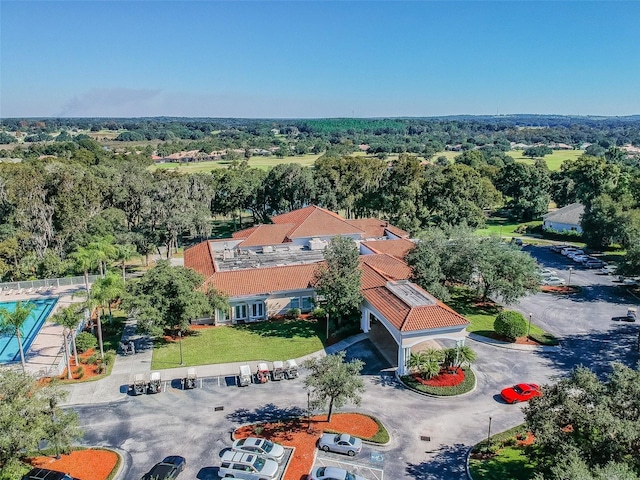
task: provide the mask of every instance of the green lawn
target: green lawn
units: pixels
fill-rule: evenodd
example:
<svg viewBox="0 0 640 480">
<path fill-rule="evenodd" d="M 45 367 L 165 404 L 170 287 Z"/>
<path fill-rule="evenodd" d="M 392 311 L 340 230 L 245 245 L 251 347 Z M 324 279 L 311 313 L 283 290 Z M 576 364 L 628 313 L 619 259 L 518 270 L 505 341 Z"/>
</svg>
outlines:
<svg viewBox="0 0 640 480">
<path fill-rule="evenodd" d="M 501 310 L 499 306 L 487 305 L 476 305 L 477 298 L 474 291 L 467 288 L 457 287 L 451 290 L 451 299 L 448 303 L 449 306 L 469 320 L 472 323 L 466 328 L 469 332 L 484 336 L 490 336 L 495 333 L 493 325 L 496 316 Z M 557 339 L 536 325 L 532 321 L 530 332 L 531 336 L 541 343 L 552 344 L 557 344 Z"/>
<path fill-rule="evenodd" d="M 291 321 L 270 321 L 245 325 L 225 326 L 194 330 L 192 334 L 184 337 L 182 341 L 183 361 L 185 366 L 259 360 L 269 361 L 296 358 L 322 349 L 325 343 L 324 326 L 314 321 L 293 320 Z M 172 368 L 179 366 L 180 360 L 179 343 L 160 339 L 155 342 L 152 363 L 152 369 Z"/>
<path fill-rule="evenodd" d="M 524 235 L 516 231 L 520 227 L 524 228 L 527 226 L 534 226 L 541 225 L 542 221 L 523 222 L 519 223 L 505 218 L 497 217 L 492 217 L 487 220 L 485 228 L 476 230 L 475 233 L 482 236 L 492 236 L 492 235 L 504 237 L 516 237 Z"/>
<path fill-rule="evenodd" d="M 471 458 L 469 462 L 470 470 L 474 480 L 500 480 L 505 479 L 524 480 L 528 480 L 532 479 L 536 471 L 535 464 L 531 463 L 524 454 L 524 447 L 517 445 L 517 435 L 526 433 L 526 429 L 524 425 L 520 425 L 513 428 L 495 435 L 491 436 L 491 444 L 493 449 L 497 449 L 496 455 L 490 458 L 482 460 Z M 485 440 L 474 446 L 473 452 L 481 452 L 487 449 L 487 441 Z"/>
<path fill-rule="evenodd" d="M 566 160 L 574 160 L 584 153 L 584 150 L 554 150 L 552 154 L 544 156 L 544 160 L 551 171 L 559 170 L 562 163 Z M 519 162 L 534 164 L 534 159 L 522 156 L 523 150 L 515 150 L 506 152 L 509 155 Z"/>
<path fill-rule="evenodd" d="M 584 150 L 554 150 L 552 154 L 547 155 L 543 158 L 551 171 L 559 170 L 563 161 L 568 160 L 574 160 L 584 153 Z M 517 161 L 530 164 L 534 163 L 534 160 L 528 157 L 522 156 L 523 150 L 512 150 L 505 153 Z M 447 151 L 437 152 L 433 157 L 431 161 L 435 161 L 440 156 L 444 156 L 451 162 L 453 162 L 455 157 L 461 154 L 463 152 Z"/>
</svg>

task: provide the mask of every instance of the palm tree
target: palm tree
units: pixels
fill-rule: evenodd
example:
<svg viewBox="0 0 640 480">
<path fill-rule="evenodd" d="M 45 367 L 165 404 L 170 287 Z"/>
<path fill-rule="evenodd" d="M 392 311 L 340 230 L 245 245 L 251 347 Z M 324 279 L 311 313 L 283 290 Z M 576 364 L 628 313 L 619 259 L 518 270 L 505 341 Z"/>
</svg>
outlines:
<svg viewBox="0 0 640 480">
<path fill-rule="evenodd" d="M 428 379 L 437 376 L 440 371 L 441 365 L 444 360 L 445 356 L 443 351 L 438 349 L 428 349 L 415 354 L 411 354 L 409 361 L 409 367 L 420 374 L 423 378 Z"/>
<path fill-rule="evenodd" d="M 126 281 L 126 266 L 125 262 L 135 257 L 139 256 L 136 249 L 135 245 L 126 244 L 124 245 L 116 245 L 117 252 L 116 259 L 120 264 L 122 271 L 122 275 L 123 285 Z"/>
<path fill-rule="evenodd" d="M 14 311 L 12 312 L 5 308 L 0 308 L 0 331 L 11 335 L 15 335 L 18 342 L 23 372 L 26 372 L 26 368 L 23 348 L 21 336 L 22 336 L 22 328 L 26 320 L 29 318 L 36 306 L 34 302 L 19 302 L 16 303 Z"/>
<path fill-rule="evenodd" d="M 117 253 L 116 247 L 113 243 L 114 239 L 112 236 L 107 236 L 99 240 L 90 243 L 88 247 L 94 254 L 98 262 L 101 276 L 104 277 L 106 270 L 106 262 L 116 257 Z"/>
<path fill-rule="evenodd" d="M 76 261 L 76 266 L 82 270 L 84 275 L 85 286 L 87 297 L 89 294 L 89 272 L 93 267 L 97 265 L 98 261 L 94 250 L 89 248 L 81 247 L 77 247 L 75 251 L 69 256 Z"/>
<path fill-rule="evenodd" d="M 470 347 L 465 345 L 458 348 L 458 362 L 461 367 L 465 362 L 469 365 L 477 360 L 477 355 L 475 351 Z"/>
<path fill-rule="evenodd" d="M 97 322 L 98 340 L 101 356 L 104 360 L 104 350 L 102 334 L 102 325 L 101 320 L 105 304 L 108 305 L 111 318 L 111 301 L 124 295 L 124 285 L 119 275 L 110 272 L 103 278 L 97 279 L 92 286 L 89 296 L 87 299 L 86 304 L 90 311 L 97 310 Z"/>
<path fill-rule="evenodd" d="M 68 346 L 67 339 L 69 334 L 71 335 L 73 352 L 75 360 L 75 364 L 79 365 L 76 345 L 75 340 L 75 332 L 81 320 L 80 312 L 72 305 L 60 310 L 51 317 L 51 321 L 60 325 L 63 327 L 63 334 L 65 341 L 65 349 L 67 356 L 68 378 L 71 378 L 71 372 L 70 355 L 68 351 Z M 68 333 L 64 331 L 66 329 Z"/>
</svg>

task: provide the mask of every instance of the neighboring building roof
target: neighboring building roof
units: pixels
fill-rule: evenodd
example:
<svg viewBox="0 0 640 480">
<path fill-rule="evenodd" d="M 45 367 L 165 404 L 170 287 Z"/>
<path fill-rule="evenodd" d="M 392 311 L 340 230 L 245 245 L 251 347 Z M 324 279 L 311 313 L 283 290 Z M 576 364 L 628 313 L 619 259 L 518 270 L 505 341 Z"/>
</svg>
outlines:
<svg viewBox="0 0 640 480">
<path fill-rule="evenodd" d="M 237 232 L 232 235 L 236 240 L 241 238 L 245 239 L 238 245 L 241 247 L 271 245 L 281 244 L 290 241 L 287 236 L 287 234 L 291 229 L 295 227 L 295 224 L 264 224 Z"/>
<path fill-rule="evenodd" d="M 403 261 L 408 252 L 412 250 L 415 246 L 413 242 L 407 239 L 401 238 L 403 239 L 385 240 L 376 240 L 363 242 L 363 245 L 371 250 L 375 253 L 382 254 L 388 254 Z"/>
<path fill-rule="evenodd" d="M 291 239 L 298 238 L 325 236 L 348 235 L 362 235 L 364 232 L 360 229 L 350 224 L 337 214 L 328 210 L 315 206 L 310 206 L 304 208 L 292 211 L 272 218 L 273 224 L 293 224 L 293 226 L 287 234 L 287 237 Z"/>
<path fill-rule="evenodd" d="M 316 270 L 319 264 L 314 262 L 313 264 L 296 265 L 218 272 L 207 280 L 203 286 L 205 290 L 210 285 L 232 297 L 252 295 L 264 295 L 275 292 L 300 290 L 310 288 Z"/>
<path fill-rule="evenodd" d="M 391 225 L 388 222 L 380 220 L 376 218 L 365 218 L 361 219 L 357 219 L 345 220 L 345 221 L 363 231 L 365 231 L 361 238 L 377 238 L 384 237 L 387 231 L 401 238 L 406 238 L 409 236 L 407 232 Z"/>
<path fill-rule="evenodd" d="M 190 268 L 203 275 L 205 279 L 213 275 L 216 271 L 214 259 L 208 241 L 204 241 L 194 246 L 189 248 L 184 251 L 184 263 L 186 267 Z"/>
<path fill-rule="evenodd" d="M 578 203 L 574 203 L 548 213 L 542 216 L 545 221 L 579 226 L 581 222 L 581 218 L 584 213 L 584 205 Z"/>
<path fill-rule="evenodd" d="M 384 254 L 373 254 L 371 255 L 364 255 L 360 256 L 360 261 L 373 269 L 388 280 L 402 280 L 410 278 L 412 272 L 410 267 L 402 261 L 390 255 Z"/>
</svg>

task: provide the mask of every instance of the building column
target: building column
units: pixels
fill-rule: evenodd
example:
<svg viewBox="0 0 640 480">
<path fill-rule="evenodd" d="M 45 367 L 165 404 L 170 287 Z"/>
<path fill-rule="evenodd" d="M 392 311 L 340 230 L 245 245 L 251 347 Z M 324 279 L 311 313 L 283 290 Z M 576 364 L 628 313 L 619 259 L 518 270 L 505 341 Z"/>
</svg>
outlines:
<svg viewBox="0 0 640 480">
<path fill-rule="evenodd" d="M 361 329 L 364 333 L 368 333 L 370 331 L 369 310 L 363 306 L 361 314 Z"/>
<path fill-rule="evenodd" d="M 411 354 L 411 347 L 403 347 L 401 344 L 398 348 L 398 368 L 397 373 L 400 375 L 405 375 L 409 373 L 409 369 L 408 367 L 409 361 Z"/>
</svg>

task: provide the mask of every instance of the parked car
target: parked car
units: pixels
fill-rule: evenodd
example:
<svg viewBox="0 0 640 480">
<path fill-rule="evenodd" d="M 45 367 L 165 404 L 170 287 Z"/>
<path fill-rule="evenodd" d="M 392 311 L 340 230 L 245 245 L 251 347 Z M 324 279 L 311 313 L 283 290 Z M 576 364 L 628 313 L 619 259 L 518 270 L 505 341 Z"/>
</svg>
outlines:
<svg viewBox="0 0 640 480">
<path fill-rule="evenodd" d="M 574 255 L 568 255 L 568 259 L 569 258 L 575 262 L 577 263 L 581 263 L 585 260 L 589 258 L 587 255 L 580 255 L 576 254 Z"/>
<path fill-rule="evenodd" d="M 550 277 L 542 278 L 541 285 L 546 286 L 564 286 L 566 282 L 565 281 L 565 280 L 559 277 Z"/>
<path fill-rule="evenodd" d="M 604 264 L 605 263 L 600 260 L 596 259 L 591 259 L 584 262 L 584 266 L 589 269 L 596 268 L 601 268 Z"/>
<path fill-rule="evenodd" d="M 219 476 L 223 478 L 237 478 L 247 480 L 272 480 L 278 477 L 278 464 L 273 460 L 257 455 L 228 450 L 223 453 L 221 465 L 219 469 Z"/>
<path fill-rule="evenodd" d="M 186 458 L 179 456 L 170 456 L 165 458 L 162 462 L 157 463 L 148 473 L 143 476 L 141 480 L 171 480 L 177 478 L 179 474 L 183 471 L 186 465 Z"/>
<path fill-rule="evenodd" d="M 570 247 L 567 245 L 562 244 L 560 245 L 552 245 L 550 249 L 551 249 L 551 251 L 555 253 L 559 253 L 564 249 Z"/>
<path fill-rule="evenodd" d="M 508 403 L 512 404 L 530 400 L 531 398 L 541 396 L 541 388 L 536 384 L 519 383 L 511 387 L 506 388 L 501 391 L 501 397 Z"/>
<path fill-rule="evenodd" d="M 239 439 L 233 442 L 231 449 L 234 451 L 246 453 L 253 453 L 275 461 L 280 464 L 284 458 L 285 450 L 281 445 L 262 438 L 248 437 L 249 438 Z"/>
<path fill-rule="evenodd" d="M 603 266 L 600 271 L 605 274 L 615 274 L 617 270 L 617 265 L 607 264 Z"/>
<path fill-rule="evenodd" d="M 557 276 L 557 272 L 554 270 L 547 268 L 541 268 L 539 271 L 540 275 L 544 277 L 553 276 Z"/>
<path fill-rule="evenodd" d="M 352 436 L 348 434 L 333 434 L 325 433 L 319 440 L 317 447 L 325 451 L 331 451 L 339 453 L 343 453 L 348 455 L 353 456 L 360 452 L 362 448 L 362 443 L 361 439 Z"/>
<path fill-rule="evenodd" d="M 349 472 L 341 468 L 331 466 L 323 467 L 319 467 L 314 470 L 309 477 L 308 480 L 366 480 L 365 478 L 355 474 Z"/>
<path fill-rule="evenodd" d="M 638 284 L 638 279 L 636 278 L 628 277 L 622 279 L 622 284 L 626 286 L 637 286 Z"/>
<path fill-rule="evenodd" d="M 22 476 L 22 480 L 78 480 L 76 478 L 64 473 L 52 470 L 41 468 L 32 468 L 26 475 Z"/>
<path fill-rule="evenodd" d="M 567 256 L 572 253 L 577 254 L 584 254 L 584 251 L 576 248 L 570 247 L 563 249 L 560 253 L 565 256 Z"/>
</svg>

